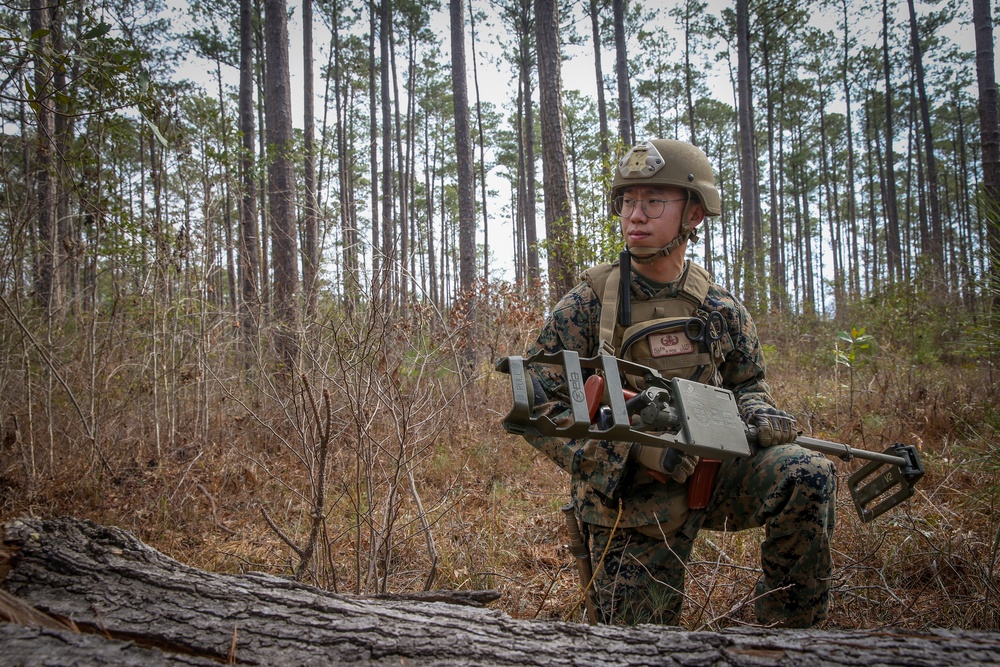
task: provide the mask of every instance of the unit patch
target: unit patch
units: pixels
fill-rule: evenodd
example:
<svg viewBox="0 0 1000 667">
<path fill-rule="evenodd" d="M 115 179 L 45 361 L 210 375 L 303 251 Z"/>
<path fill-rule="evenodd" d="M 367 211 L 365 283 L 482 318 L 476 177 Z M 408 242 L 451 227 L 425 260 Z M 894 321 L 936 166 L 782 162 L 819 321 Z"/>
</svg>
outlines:
<svg viewBox="0 0 1000 667">
<path fill-rule="evenodd" d="M 649 335 L 647 339 L 651 355 L 656 358 L 692 353 L 695 349 L 691 341 L 681 332 L 675 333 L 657 333 Z"/>
</svg>

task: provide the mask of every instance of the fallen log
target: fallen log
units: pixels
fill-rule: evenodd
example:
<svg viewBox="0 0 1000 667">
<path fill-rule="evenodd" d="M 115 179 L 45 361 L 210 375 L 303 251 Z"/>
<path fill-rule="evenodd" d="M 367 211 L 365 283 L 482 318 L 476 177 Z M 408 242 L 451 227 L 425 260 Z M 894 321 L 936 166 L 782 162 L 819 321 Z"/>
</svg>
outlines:
<svg viewBox="0 0 1000 667">
<path fill-rule="evenodd" d="M 0 623 L 0 653 L 6 664 L 157 665 L 231 663 L 298 665 L 302 664 L 539 665 L 760 665 L 764 664 L 827 665 L 1000 665 L 1000 633 L 939 629 L 923 631 L 886 630 L 856 631 L 746 628 L 720 632 L 692 632 L 649 625 L 632 628 L 517 620 L 496 610 L 426 601 L 366 600 L 329 593 L 307 585 L 264 574 L 226 575 L 209 573 L 183 565 L 147 546 L 126 531 L 75 519 L 38 520 L 24 519 L 4 523 L 0 529 L 0 587 L 33 609 L 55 619 L 56 624 L 42 627 Z"/>
</svg>

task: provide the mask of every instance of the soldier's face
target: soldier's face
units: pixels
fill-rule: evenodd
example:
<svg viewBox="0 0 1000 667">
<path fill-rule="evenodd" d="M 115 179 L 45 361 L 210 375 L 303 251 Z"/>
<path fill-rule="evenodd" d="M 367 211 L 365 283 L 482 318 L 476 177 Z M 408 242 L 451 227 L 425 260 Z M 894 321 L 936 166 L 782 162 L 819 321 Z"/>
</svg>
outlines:
<svg viewBox="0 0 1000 667">
<path fill-rule="evenodd" d="M 635 186 L 624 189 L 623 194 L 625 203 L 620 220 L 623 235 L 626 245 L 630 248 L 657 248 L 666 246 L 676 237 L 680 229 L 681 218 L 687 198 L 686 194 L 682 189 L 668 186 Z M 703 216 L 700 204 L 694 204 L 688 209 L 694 226 Z"/>
</svg>

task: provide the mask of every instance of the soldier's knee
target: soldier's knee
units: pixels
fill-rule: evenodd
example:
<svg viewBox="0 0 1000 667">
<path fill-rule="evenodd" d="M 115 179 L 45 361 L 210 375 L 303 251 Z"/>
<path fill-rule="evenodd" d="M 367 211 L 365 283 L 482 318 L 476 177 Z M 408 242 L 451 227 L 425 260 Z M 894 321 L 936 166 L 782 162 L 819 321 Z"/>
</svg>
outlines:
<svg viewBox="0 0 1000 667">
<path fill-rule="evenodd" d="M 810 530 L 815 529 L 825 534 L 832 530 L 835 518 L 836 478 L 833 462 L 822 455 L 795 445 L 788 445 L 786 450 L 780 453 L 780 461 L 777 467 L 780 473 L 777 479 L 776 493 L 763 508 L 770 521 L 776 522 L 771 528 L 781 534 L 789 531 Z"/>
<path fill-rule="evenodd" d="M 787 445 L 787 450 L 780 466 L 786 481 L 795 487 L 804 487 L 824 497 L 831 497 L 835 496 L 836 474 L 833 462 L 821 454 L 803 448 L 797 445 Z"/>
<path fill-rule="evenodd" d="M 797 463 L 791 470 L 793 488 L 791 506 L 798 508 L 793 511 L 804 525 L 815 526 L 822 534 L 832 531 L 835 519 L 836 477 L 834 463 L 822 455 L 805 449 L 805 455 L 799 458 Z"/>
<path fill-rule="evenodd" d="M 809 452 L 808 459 L 802 464 L 798 474 L 800 480 L 818 491 L 825 491 L 829 495 L 833 495 L 835 491 L 836 477 L 834 463 L 822 455 L 814 452 Z"/>
</svg>

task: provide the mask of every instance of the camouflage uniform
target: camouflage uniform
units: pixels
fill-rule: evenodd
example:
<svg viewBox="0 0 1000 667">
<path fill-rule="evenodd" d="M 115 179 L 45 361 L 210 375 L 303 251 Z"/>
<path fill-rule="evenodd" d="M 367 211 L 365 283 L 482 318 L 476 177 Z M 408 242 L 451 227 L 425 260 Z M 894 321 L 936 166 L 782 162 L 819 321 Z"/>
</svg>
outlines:
<svg viewBox="0 0 1000 667">
<path fill-rule="evenodd" d="M 760 623 L 806 628 L 827 618 L 831 570 L 830 539 L 834 524 L 835 477 L 832 463 L 823 456 L 796 445 L 778 445 L 758 450 L 752 457 L 724 462 L 718 475 L 714 494 L 706 510 L 687 510 L 686 484 L 658 482 L 628 456 L 632 443 L 527 436 L 527 440 L 572 476 L 572 497 L 576 511 L 590 535 L 592 563 L 596 569 L 604 556 L 595 581 L 598 605 L 606 622 L 637 623 L 641 622 L 676 623 L 683 597 L 685 566 L 698 531 L 703 527 L 713 530 L 737 530 L 765 526 L 761 558 L 763 576 L 757 586 L 756 614 Z M 754 323 L 741 303 L 728 291 L 713 282 L 701 309 L 722 314 L 731 343 L 718 370 L 722 386 L 734 392 L 742 418 L 747 419 L 755 410 L 775 405 L 765 378 L 765 363 Z M 561 298 L 527 354 L 571 348 L 585 358 L 598 354 L 601 302 L 586 280 Z M 566 388 L 558 367 L 534 365 L 529 370 L 553 402 L 546 407 L 556 419 L 567 406 L 558 400 Z M 630 286 L 633 300 L 676 297 L 678 282 L 658 286 L 633 272 Z"/>
</svg>

